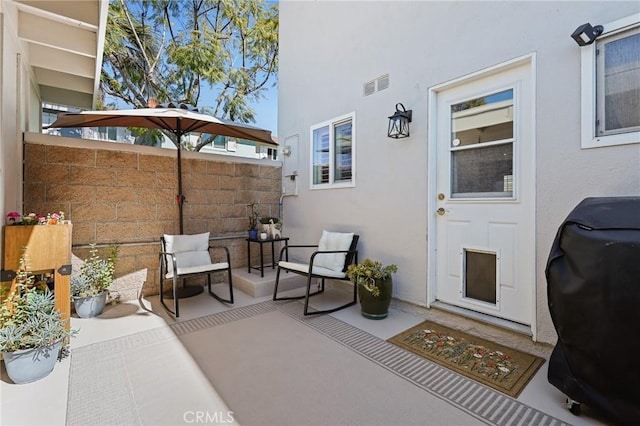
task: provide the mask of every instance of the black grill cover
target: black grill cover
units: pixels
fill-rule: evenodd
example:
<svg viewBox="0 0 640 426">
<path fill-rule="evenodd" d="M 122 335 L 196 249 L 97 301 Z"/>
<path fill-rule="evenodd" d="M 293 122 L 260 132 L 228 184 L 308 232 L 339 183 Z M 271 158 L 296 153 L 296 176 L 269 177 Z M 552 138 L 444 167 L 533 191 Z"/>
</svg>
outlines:
<svg viewBox="0 0 640 426">
<path fill-rule="evenodd" d="M 549 360 L 548 381 L 572 399 L 600 409 L 618 423 L 640 423 L 640 197 L 586 198 L 571 212 L 559 229 L 551 249 L 546 269 L 548 303 L 552 319 L 559 339 Z"/>
</svg>

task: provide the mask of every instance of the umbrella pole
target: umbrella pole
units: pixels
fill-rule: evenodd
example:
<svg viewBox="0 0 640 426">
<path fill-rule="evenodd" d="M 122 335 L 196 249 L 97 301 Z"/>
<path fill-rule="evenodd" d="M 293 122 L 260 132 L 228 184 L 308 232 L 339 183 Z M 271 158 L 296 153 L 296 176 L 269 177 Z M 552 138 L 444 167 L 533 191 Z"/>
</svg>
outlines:
<svg viewBox="0 0 640 426">
<path fill-rule="evenodd" d="M 186 197 L 182 193 L 182 178 L 181 155 L 181 140 L 183 133 L 181 129 L 181 121 L 179 118 L 177 125 L 177 129 L 175 132 L 178 144 L 177 166 L 178 170 L 178 194 L 176 198 L 179 209 L 179 220 L 180 234 L 183 234 L 183 205 Z M 203 292 L 204 288 L 201 286 L 186 286 L 186 279 L 183 279 L 183 286 L 175 291 L 177 298 L 186 298 L 195 296 Z M 169 298 L 173 298 L 173 294 L 170 292 L 164 295 Z"/>
<path fill-rule="evenodd" d="M 178 194 L 176 200 L 178 204 L 179 212 L 179 228 L 180 234 L 184 234 L 183 211 L 183 206 L 185 199 L 183 192 L 182 180 L 181 153 L 182 146 L 181 141 L 183 134 L 181 127 L 181 119 L 178 119 L 177 124 L 177 128 L 175 133 L 177 141 L 177 148 L 178 152 L 177 159 L 178 185 Z"/>
<path fill-rule="evenodd" d="M 178 204 L 179 212 L 179 228 L 180 234 L 184 234 L 183 213 L 183 205 L 185 198 L 182 192 L 182 179 L 181 156 L 181 148 L 179 143 L 178 148 L 178 154 L 177 158 L 178 168 L 178 194 L 176 200 Z"/>
</svg>

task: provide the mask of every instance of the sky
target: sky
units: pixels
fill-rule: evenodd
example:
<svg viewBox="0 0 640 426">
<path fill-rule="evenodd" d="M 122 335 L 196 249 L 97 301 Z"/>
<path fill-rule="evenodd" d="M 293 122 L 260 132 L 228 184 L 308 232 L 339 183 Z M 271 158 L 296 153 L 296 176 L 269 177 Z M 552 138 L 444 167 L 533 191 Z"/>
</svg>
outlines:
<svg viewBox="0 0 640 426">
<path fill-rule="evenodd" d="M 274 87 L 270 87 L 264 92 L 265 97 L 256 102 L 251 103 L 254 109 L 256 121 L 253 123 L 246 123 L 253 126 L 268 130 L 270 130 L 273 136 L 277 136 L 278 104 L 278 90 L 277 85 Z M 118 108 L 131 108 L 131 106 L 125 104 L 117 98 L 108 96 L 107 99 L 108 102 L 115 102 Z M 203 88 L 205 94 L 203 98 L 210 96 L 215 97 L 215 94 L 207 94 L 207 89 Z M 206 105 L 206 101 L 201 103 Z"/>
<path fill-rule="evenodd" d="M 277 74 L 274 76 L 272 75 L 263 94 L 263 98 L 258 101 L 249 102 L 254 109 L 256 122 L 251 123 L 246 123 L 252 126 L 258 127 L 263 129 L 270 130 L 273 136 L 277 136 L 278 104 L 278 95 Z M 208 87 L 207 83 L 202 83 L 201 88 L 202 92 L 197 106 L 204 107 L 208 107 L 212 110 L 218 93 L 213 89 Z M 276 82 L 276 86 L 272 87 L 274 79 Z"/>
<path fill-rule="evenodd" d="M 266 98 L 252 104 L 256 114 L 256 122 L 251 124 L 264 129 L 271 130 L 273 136 L 277 136 L 278 102 L 278 88 L 277 85 L 275 87 L 269 88 L 265 94 Z"/>
</svg>

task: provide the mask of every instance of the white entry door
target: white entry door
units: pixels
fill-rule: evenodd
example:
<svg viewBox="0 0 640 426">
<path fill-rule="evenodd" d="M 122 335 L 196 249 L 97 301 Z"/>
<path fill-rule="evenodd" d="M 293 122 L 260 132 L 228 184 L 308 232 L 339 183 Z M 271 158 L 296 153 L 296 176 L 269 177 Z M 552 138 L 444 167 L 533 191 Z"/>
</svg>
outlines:
<svg viewBox="0 0 640 426">
<path fill-rule="evenodd" d="M 438 301 L 527 325 L 531 325 L 534 302 L 535 268 L 534 196 L 535 160 L 532 132 L 533 99 L 530 61 L 465 80 L 435 92 L 436 120 L 436 184 L 432 202 L 436 234 L 434 243 L 436 272 L 435 297 Z"/>
</svg>

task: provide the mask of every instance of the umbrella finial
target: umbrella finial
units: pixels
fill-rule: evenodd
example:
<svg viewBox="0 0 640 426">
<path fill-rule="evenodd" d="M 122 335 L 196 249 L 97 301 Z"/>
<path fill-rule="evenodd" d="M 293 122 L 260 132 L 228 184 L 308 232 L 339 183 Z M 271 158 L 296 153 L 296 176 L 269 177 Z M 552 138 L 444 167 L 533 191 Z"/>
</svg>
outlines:
<svg viewBox="0 0 640 426">
<path fill-rule="evenodd" d="M 157 108 L 173 108 L 184 109 L 189 111 L 198 112 L 198 108 L 190 104 L 182 102 L 178 103 L 170 102 L 166 102 L 168 103 L 164 103 L 154 106 Z"/>
</svg>

